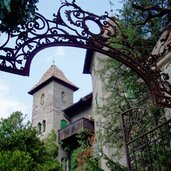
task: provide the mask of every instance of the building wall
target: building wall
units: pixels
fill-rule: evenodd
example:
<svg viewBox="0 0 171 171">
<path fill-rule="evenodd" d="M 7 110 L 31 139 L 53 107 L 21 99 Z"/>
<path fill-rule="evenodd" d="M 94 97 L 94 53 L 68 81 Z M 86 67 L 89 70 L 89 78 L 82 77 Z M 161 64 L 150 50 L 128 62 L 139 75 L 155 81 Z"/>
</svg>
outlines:
<svg viewBox="0 0 171 171">
<path fill-rule="evenodd" d="M 111 159 L 113 159 L 113 161 L 118 162 L 122 165 L 126 166 L 126 159 L 124 154 L 124 152 L 122 157 L 113 157 L 114 151 L 116 149 L 114 149 L 110 146 L 111 145 L 106 143 L 105 146 L 103 143 L 99 138 L 98 136 L 99 132 L 103 133 L 104 128 L 102 127 L 100 123 L 105 122 L 106 117 L 105 119 L 97 110 L 98 105 L 99 106 L 101 107 L 106 103 L 105 98 L 107 98 L 109 94 L 110 93 L 105 90 L 105 86 L 103 81 L 99 75 L 98 71 L 102 66 L 102 62 L 101 64 L 100 60 L 107 59 L 108 57 L 104 55 L 97 52 L 95 52 L 93 57 L 90 70 L 91 70 L 92 79 L 93 89 L 93 108 L 92 106 L 94 121 L 95 119 L 95 130 L 97 141 L 99 148 L 103 149 L 103 152 Z M 106 171 L 110 171 L 110 170 L 106 164 L 106 160 L 102 157 L 100 158 L 101 168 Z"/>
<path fill-rule="evenodd" d="M 56 133 L 60 128 L 60 124 L 62 119 L 66 119 L 63 114 L 62 110 L 73 104 L 73 93 L 74 91 L 54 81 L 52 81 L 47 85 L 39 90 L 33 94 L 33 99 L 32 118 L 32 125 L 33 127 L 37 127 L 37 125 L 40 121 L 41 124 L 43 120 L 46 120 L 46 131 L 42 133 L 38 136 L 42 139 L 46 138 L 49 133 L 50 133 L 52 129 L 54 129 Z M 68 156 L 66 152 L 61 148 L 59 144 L 58 144 L 59 148 L 58 152 L 58 156 L 57 158 L 61 164 L 65 167 L 69 167 L 67 166 L 68 160 Z M 43 93 L 44 95 L 43 100 L 42 97 Z M 58 143 L 58 139 L 57 142 Z"/>
<path fill-rule="evenodd" d="M 53 105 L 53 126 L 55 130 L 59 130 L 60 128 L 60 123 L 62 119 L 63 119 L 67 120 L 66 119 L 63 115 L 63 114 L 62 110 L 73 104 L 73 90 L 70 89 L 62 85 L 57 83 L 58 82 L 53 82 L 53 88 L 54 86 L 53 93 L 53 103 L 52 101 Z M 65 93 L 64 98 L 63 96 L 63 92 Z"/>
<path fill-rule="evenodd" d="M 162 59 L 158 61 L 157 65 L 158 69 L 159 69 L 164 73 L 168 74 L 170 79 L 166 81 L 168 81 L 171 85 L 171 54 L 170 47 L 171 33 L 171 29 L 169 29 L 171 28 L 167 29 L 161 34 L 160 38 L 157 42 L 152 52 L 153 55 L 159 55 L 161 58 Z M 171 119 L 171 109 L 169 108 L 165 108 L 166 114 L 165 112 L 166 119 Z M 169 94 L 166 95 L 170 96 Z"/>
<path fill-rule="evenodd" d="M 32 125 L 33 127 L 37 127 L 38 122 L 42 122 L 45 118 L 46 122 L 46 132 L 42 133 L 40 136 L 42 139 L 47 137 L 47 136 L 51 131 L 53 128 L 56 132 L 59 128 L 60 130 L 60 121 L 63 119 L 65 119 L 63 115 L 62 110 L 67 107 L 73 103 L 73 90 L 70 89 L 54 81 L 52 81 L 47 85 L 33 94 L 33 100 L 32 119 Z M 64 91 L 65 95 L 64 99 L 63 100 L 62 94 Z M 44 93 L 44 99 L 40 98 L 43 96 Z"/>
<path fill-rule="evenodd" d="M 90 118 L 92 114 L 92 107 L 90 106 L 82 108 L 81 108 L 76 111 L 73 116 L 72 118 L 71 116 L 71 122 L 73 122 L 79 119 L 84 117 L 85 118 L 90 119 Z"/>
<path fill-rule="evenodd" d="M 32 125 L 33 127 L 37 127 L 37 125 L 40 121 L 41 124 L 44 119 L 46 120 L 46 132 L 42 133 L 43 134 L 39 137 L 43 138 L 47 137 L 48 133 L 50 133 L 53 128 L 53 97 L 53 83 L 51 82 L 46 86 L 41 89 L 33 94 L 33 100 L 32 117 Z M 41 102 L 43 99 L 41 99 L 41 98 L 44 93 L 44 101 L 45 102 Z"/>
</svg>

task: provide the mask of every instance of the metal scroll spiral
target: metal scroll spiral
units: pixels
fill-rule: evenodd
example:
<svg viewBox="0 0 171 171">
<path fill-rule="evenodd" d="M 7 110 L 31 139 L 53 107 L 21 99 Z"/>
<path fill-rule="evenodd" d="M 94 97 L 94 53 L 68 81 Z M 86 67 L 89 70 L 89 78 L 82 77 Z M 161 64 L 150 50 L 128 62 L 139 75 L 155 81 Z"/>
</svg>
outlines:
<svg viewBox="0 0 171 171">
<path fill-rule="evenodd" d="M 108 13 L 103 14 L 105 15 L 99 16 L 82 10 L 74 1 L 71 3 L 64 1 L 59 9 L 54 16 L 52 20 L 49 20 L 40 14 L 36 14 L 35 20 L 27 23 L 25 29 L 21 28 L 18 32 L 0 33 L 0 69 L 6 71 L 23 75 L 29 75 L 28 72 L 30 65 L 32 59 L 37 52 L 47 47 L 57 46 L 59 45 L 66 46 L 70 46 L 93 49 L 119 60 L 134 69 L 139 73 L 145 77 L 143 78 L 149 79 L 144 75 L 148 74 L 151 81 L 156 81 L 155 85 L 153 86 L 156 91 L 163 91 L 171 96 L 171 88 L 167 81 L 150 68 L 155 67 L 156 63 L 155 56 L 144 58 L 139 58 L 138 53 L 137 54 L 133 52 L 129 49 L 128 43 L 119 26 L 118 21 L 114 18 L 109 17 Z M 98 28 L 96 30 L 92 29 L 92 27 Z M 155 74 L 155 78 L 151 77 Z M 152 87 L 152 83 L 150 82 L 150 86 Z M 161 99 L 165 99 L 165 97 L 161 97 Z M 157 93 L 153 93 L 156 95 Z"/>
<path fill-rule="evenodd" d="M 2 39 L 4 43 L 0 46 L 0 65 L 2 66 L 20 70 L 22 70 L 24 66 L 23 65 L 29 55 L 29 54 L 32 50 L 38 46 L 39 42 L 34 40 L 34 37 L 38 37 L 40 35 L 42 36 L 47 34 L 49 27 L 48 21 L 42 16 L 40 14 L 36 14 L 35 20 L 27 23 L 26 28 L 25 30 L 22 29 L 18 32 L 10 32 L 7 34 L 4 33 L 0 35 L 1 41 Z M 41 34 L 38 32 L 41 31 Z"/>
<path fill-rule="evenodd" d="M 119 33 L 121 35 L 117 37 L 123 38 L 122 34 L 118 31 L 119 26 L 116 21 L 111 19 L 108 15 L 108 13 L 102 16 L 98 16 L 88 12 L 83 11 L 79 6 L 75 4 L 75 0 L 71 3 L 64 1 L 58 11 L 54 16 L 53 20 L 49 20 L 40 14 L 36 14 L 35 20 L 28 22 L 25 29 L 21 28 L 19 32 L 15 33 L 16 32 L 11 32 L 6 35 L 1 34 L 0 36 L 3 43 L 0 44 L 0 63 L 1 67 L 13 68 L 15 70 L 23 70 L 28 58 L 30 58 L 30 54 L 37 48 L 44 48 L 48 44 L 65 42 L 69 42 L 77 44 L 77 45 L 82 44 L 91 46 L 92 45 L 98 48 L 107 47 L 111 46 L 109 39 L 111 36 L 116 38 Z M 94 33 L 89 27 L 88 21 L 95 25 L 98 29 L 98 31 Z"/>
<path fill-rule="evenodd" d="M 78 36 L 87 41 L 87 43 L 91 43 L 91 41 L 96 41 L 99 46 L 102 45 L 109 45 L 109 39 L 111 39 L 111 37 L 120 37 L 123 42 L 124 38 L 118 24 L 115 20 L 115 19 L 110 18 L 108 13 L 106 11 L 105 15 L 99 16 L 96 15 L 82 10 L 79 6 L 75 4 L 75 1 L 71 2 L 73 3 L 69 3 L 66 1 L 62 3 L 63 4 L 59 9 L 59 10 L 56 15 L 55 13 L 54 16 L 54 21 L 56 21 L 56 23 L 59 23 L 67 28 Z M 94 28 L 98 28 L 99 29 L 95 32 L 90 29 L 90 25 L 88 24 L 90 21 Z M 65 15 L 60 15 L 64 13 L 61 11 L 64 11 Z"/>
</svg>

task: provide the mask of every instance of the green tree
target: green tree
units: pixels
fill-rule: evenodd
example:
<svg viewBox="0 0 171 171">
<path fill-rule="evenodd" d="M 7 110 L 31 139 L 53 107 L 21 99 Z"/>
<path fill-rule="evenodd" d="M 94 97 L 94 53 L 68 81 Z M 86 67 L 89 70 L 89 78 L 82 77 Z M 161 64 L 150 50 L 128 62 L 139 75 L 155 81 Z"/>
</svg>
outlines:
<svg viewBox="0 0 171 171">
<path fill-rule="evenodd" d="M 0 30 L 1 32 L 8 31 L 19 31 L 21 28 L 25 28 L 26 24 L 26 22 L 33 20 L 34 18 L 35 13 L 37 9 L 36 6 L 36 2 L 37 4 L 38 0 L 1 0 L 0 3 Z"/>
<path fill-rule="evenodd" d="M 130 109 L 141 108 L 146 109 L 146 113 L 143 116 L 143 120 L 142 125 L 134 125 L 135 132 L 130 136 L 135 139 L 137 136 L 149 131 L 155 127 L 155 122 L 159 124 L 166 120 L 162 109 L 159 109 L 153 105 L 150 93 L 148 88 L 144 81 L 134 72 L 129 68 L 121 63 L 115 60 L 108 58 L 110 59 L 104 59 L 100 60 L 101 68 L 95 73 L 99 74 L 104 84 L 103 90 L 107 96 L 103 97 L 104 104 L 98 103 L 98 97 L 96 100 L 97 110 L 96 108 L 96 113 L 98 120 L 96 123 L 98 130 L 96 133 L 98 141 L 99 146 L 102 152 L 102 157 L 105 159 L 108 166 L 111 170 L 116 170 L 120 171 L 122 170 L 126 170 L 124 167 L 120 166 L 119 161 L 124 155 L 124 148 L 123 133 L 121 127 L 121 115 L 125 112 Z M 129 118 L 130 124 L 129 130 L 134 123 L 138 114 L 132 113 Z M 103 150 L 106 145 L 112 152 L 110 156 Z M 139 128 L 142 126 L 143 130 L 139 129 L 142 132 L 136 132 L 137 128 Z M 153 114 L 155 114 L 155 118 L 153 118 Z M 129 134 L 129 131 L 126 133 Z"/>
<path fill-rule="evenodd" d="M 130 23 L 144 27 L 145 28 L 141 30 L 141 32 L 149 34 L 149 32 L 152 33 L 156 32 L 154 31 L 157 29 L 161 29 L 169 24 L 171 17 L 171 1 L 169 0 L 151 0 L 153 1 L 145 0 L 124 0 L 121 2 L 125 4 L 124 5 L 121 11 L 120 10 L 123 19 L 124 19 L 125 22 Z"/>
<path fill-rule="evenodd" d="M 111 149 L 115 149 L 113 155 L 111 158 L 104 154 L 104 158 L 106 159 L 109 166 L 112 170 L 116 170 L 116 166 L 120 166 L 114 161 L 113 163 L 112 157 L 116 159 L 119 155 L 123 157 L 123 150 L 121 150 L 123 146 L 123 138 L 120 124 L 121 114 L 129 109 L 138 107 L 142 107 L 147 108 L 147 112 L 151 113 L 155 109 L 155 117 L 157 123 L 162 122 L 165 118 L 162 109 L 158 110 L 153 106 L 151 96 L 147 86 L 141 78 L 134 72 L 131 69 L 117 61 L 109 59 L 100 60 L 101 66 L 96 73 L 99 74 L 104 84 L 104 90 L 108 96 L 105 99 L 105 104 L 102 106 L 98 104 L 98 98 L 96 98 L 97 108 L 97 112 L 95 112 L 101 116 L 98 118 L 103 118 L 97 124 L 99 128 L 98 135 L 98 141 L 101 143 L 102 147 L 107 144 L 111 146 Z M 171 17 L 171 0 L 158 0 L 154 1 L 142 0 L 122 0 L 123 8 L 119 12 L 119 23 L 125 36 L 127 39 L 127 49 L 137 58 L 141 58 L 142 60 L 150 54 L 160 36 L 160 34 L 163 30 L 169 26 Z M 111 44 L 116 48 L 124 49 L 125 45 L 122 46 L 122 42 L 119 44 L 114 44 L 111 37 Z M 150 130 L 155 123 L 149 123 L 148 126 L 144 132 Z M 148 122 L 148 117 L 144 119 Z"/>
<path fill-rule="evenodd" d="M 9 118 L 0 120 L 0 170 L 17 171 L 40 171 L 38 170 L 44 171 L 61 170 L 59 162 L 55 160 L 57 148 L 54 144 L 55 139 L 50 137 L 54 137 L 54 132 L 51 133 L 47 139 L 46 142 L 42 142 L 37 136 L 37 134 L 36 130 L 32 128 L 30 122 L 26 122 L 24 117 L 22 113 L 20 112 L 14 112 Z"/>
<path fill-rule="evenodd" d="M 138 75 L 129 68 L 117 61 L 109 58 L 107 59 L 98 59 L 101 64 L 101 68 L 98 69 L 97 73 L 103 81 L 104 85 L 104 91 L 108 94 L 105 99 L 105 104 L 99 105 L 97 99 L 97 113 L 103 117 L 102 122 L 97 124 L 103 129 L 99 131 L 99 139 L 103 144 L 110 143 L 113 145 L 113 148 L 121 148 L 123 145 L 122 134 L 121 130 L 120 123 L 121 114 L 127 110 L 132 108 L 139 107 L 148 107 L 152 105 L 152 102 L 148 88 L 141 78 L 140 80 Z"/>
<path fill-rule="evenodd" d="M 75 149 L 71 151 L 71 158 L 70 165 L 71 171 L 104 171 L 99 167 L 98 163 L 98 160 L 93 158 L 93 148 L 92 146 L 95 140 L 94 134 L 90 133 L 86 130 L 82 130 L 77 136 L 77 139 L 79 146 Z"/>
<path fill-rule="evenodd" d="M 140 51 L 142 57 L 147 56 L 150 54 L 161 34 L 165 28 L 170 27 L 171 15 L 171 1 L 169 0 L 157 0 L 153 1 L 145 0 L 122 0 L 123 5 L 122 9 L 119 10 L 119 19 L 123 26 L 123 29 L 126 35 L 129 35 L 128 42 L 130 46 L 129 48 L 132 48 L 132 50 L 139 50 L 139 53 Z"/>
</svg>

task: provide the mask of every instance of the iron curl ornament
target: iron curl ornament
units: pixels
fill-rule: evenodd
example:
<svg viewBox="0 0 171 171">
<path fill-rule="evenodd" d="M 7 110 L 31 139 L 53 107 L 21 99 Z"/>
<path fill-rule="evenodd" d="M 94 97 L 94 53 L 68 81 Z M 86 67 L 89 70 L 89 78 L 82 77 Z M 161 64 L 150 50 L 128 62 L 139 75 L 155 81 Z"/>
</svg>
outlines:
<svg viewBox="0 0 171 171">
<path fill-rule="evenodd" d="M 69 46 L 82 48 L 102 53 L 123 63 L 135 71 L 147 84 L 151 92 L 155 104 L 167 107 L 171 107 L 171 88 L 168 84 L 168 80 L 164 77 L 159 69 L 157 69 L 158 56 L 151 55 L 148 57 L 142 57 L 137 53 L 132 52 L 129 47 L 126 39 L 119 26 L 117 19 L 109 16 L 107 12 L 103 15 L 99 16 L 83 10 L 74 1 L 72 2 L 64 1 L 54 15 L 52 20 L 47 19 L 42 15 L 37 13 L 34 20 L 27 23 L 25 29 L 20 28 L 19 32 L 0 33 L 0 37 L 1 41 L 0 46 L 0 70 L 21 75 L 28 76 L 29 74 L 31 62 L 34 56 L 40 51 L 46 48 L 56 46 Z"/>
</svg>

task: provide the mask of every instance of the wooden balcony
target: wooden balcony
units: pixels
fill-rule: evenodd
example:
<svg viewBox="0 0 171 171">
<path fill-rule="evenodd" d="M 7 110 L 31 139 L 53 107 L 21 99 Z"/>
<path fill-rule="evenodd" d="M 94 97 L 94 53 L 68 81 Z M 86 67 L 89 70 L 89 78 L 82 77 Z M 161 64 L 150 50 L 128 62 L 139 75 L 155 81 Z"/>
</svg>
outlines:
<svg viewBox="0 0 171 171">
<path fill-rule="evenodd" d="M 81 131 L 85 129 L 90 131 L 93 132 L 94 132 L 94 121 L 90 121 L 89 119 L 85 118 L 82 118 L 78 119 L 78 120 L 71 123 L 66 127 L 62 129 L 58 130 L 58 141 L 60 141 L 70 138 L 68 137 L 72 137 L 72 136 L 77 134 Z"/>
</svg>

